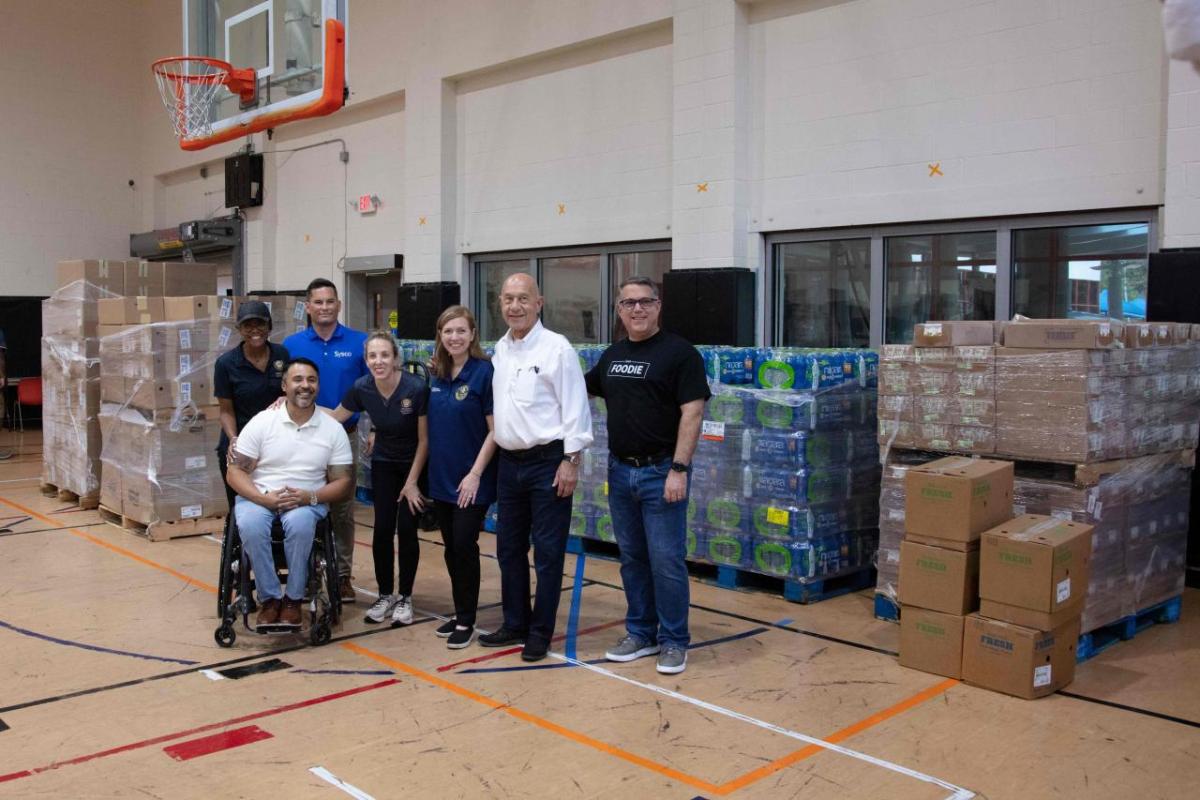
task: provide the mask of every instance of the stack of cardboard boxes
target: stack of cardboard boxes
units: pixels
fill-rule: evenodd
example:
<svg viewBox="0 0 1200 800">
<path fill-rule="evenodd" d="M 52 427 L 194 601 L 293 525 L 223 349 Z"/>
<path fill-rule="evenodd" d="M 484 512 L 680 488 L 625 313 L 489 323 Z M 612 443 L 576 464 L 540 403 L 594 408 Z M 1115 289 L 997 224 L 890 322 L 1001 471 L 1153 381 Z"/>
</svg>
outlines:
<svg viewBox="0 0 1200 800">
<path fill-rule="evenodd" d="M 901 546 L 901 664 L 1016 696 L 1032 698 L 1055 692 L 1073 680 L 1076 648 L 1088 584 L 1092 526 L 1042 515 L 1026 514 L 1012 519 L 1013 465 L 1009 462 L 951 457 L 910 468 L 906 476 L 906 537 Z"/>
<path fill-rule="evenodd" d="M 901 544 L 899 596 L 902 604 L 900 664 L 953 678 L 961 677 L 963 632 L 966 616 L 978 607 L 981 534 L 1012 517 L 1013 464 L 1006 462 L 952 456 L 907 469 L 905 477 L 905 538 Z"/>
<path fill-rule="evenodd" d="M 57 490 L 75 494 L 83 507 L 94 507 L 100 483 L 100 428 L 98 418 L 100 399 L 98 325 L 97 303 L 100 299 L 115 296 L 123 291 L 126 261 L 62 261 L 58 266 L 56 293 L 43 302 L 42 325 L 41 370 L 43 383 L 43 461 L 42 482 Z"/>
</svg>

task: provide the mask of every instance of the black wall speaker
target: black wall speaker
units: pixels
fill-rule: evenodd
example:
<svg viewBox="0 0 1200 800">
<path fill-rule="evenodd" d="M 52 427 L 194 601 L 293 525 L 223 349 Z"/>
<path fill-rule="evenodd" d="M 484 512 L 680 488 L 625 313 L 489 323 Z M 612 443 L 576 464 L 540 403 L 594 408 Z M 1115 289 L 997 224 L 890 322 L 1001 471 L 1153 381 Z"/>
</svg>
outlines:
<svg viewBox="0 0 1200 800">
<path fill-rule="evenodd" d="M 755 339 L 755 273 L 749 269 L 729 268 L 672 270 L 664 275 L 663 302 L 663 326 L 695 344 L 716 345 L 753 346 Z"/>
<path fill-rule="evenodd" d="M 1200 323 L 1200 250 L 1179 250 L 1150 254 L 1147 293 L 1147 319 L 1153 321 Z M 1188 540 L 1186 580 L 1188 586 L 1200 587 L 1200 470 L 1194 470 L 1192 483 L 1190 525 Z"/>
<path fill-rule="evenodd" d="M 225 160 L 225 206 L 229 208 L 245 208 L 263 205 L 263 154 L 239 154 Z"/>
<path fill-rule="evenodd" d="M 399 338 L 422 339 L 433 339 L 436 332 L 436 321 L 441 312 L 446 308 L 460 303 L 460 285 L 456 282 L 407 283 L 398 288 L 397 301 L 397 330 Z"/>
</svg>

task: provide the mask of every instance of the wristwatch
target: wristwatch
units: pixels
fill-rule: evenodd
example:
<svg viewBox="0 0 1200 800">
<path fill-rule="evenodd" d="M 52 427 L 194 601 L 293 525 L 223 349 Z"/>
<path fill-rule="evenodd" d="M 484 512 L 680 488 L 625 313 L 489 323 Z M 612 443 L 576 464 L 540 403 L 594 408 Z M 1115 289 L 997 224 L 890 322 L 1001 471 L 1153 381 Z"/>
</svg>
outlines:
<svg viewBox="0 0 1200 800">
<path fill-rule="evenodd" d="M 581 460 L 580 453 L 577 452 L 572 454 L 563 454 L 562 461 L 570 463 L 574 466 L 578 466 Z"/>
<path fill-rule="evenodd" d="M 310 506 L 314 507 L 318 505 L 317 492 L 310 489 Z"/>
<path fill-rule="evenodd" d="M 686 473 L 689 467 L 690 466 L 681 462 L 672 462 L 670 469 L 676 472 Z"/>
</svg>

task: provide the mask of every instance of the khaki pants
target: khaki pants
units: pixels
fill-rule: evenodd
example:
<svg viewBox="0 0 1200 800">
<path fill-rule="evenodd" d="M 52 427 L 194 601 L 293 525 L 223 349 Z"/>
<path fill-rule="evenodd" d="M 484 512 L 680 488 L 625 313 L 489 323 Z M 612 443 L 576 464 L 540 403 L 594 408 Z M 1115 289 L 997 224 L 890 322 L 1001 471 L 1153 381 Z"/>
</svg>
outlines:
<svg viewBox="0 0 1200 800">
<path fill-rule="evenodd" d="M 355 543 L 355 523 L 354 519 L 355 491 L 353 489 L 348 500 L 330 505 L 330 515 L 332 522 L 338 561 L 339 577 L 351 577 Z M 355 481 L 357 480 L 357 469 L 359 458 L 359 443 L 357 433 L 351 433 L 349 438 L 354 460 L 352 471 Z"/>
</svg>

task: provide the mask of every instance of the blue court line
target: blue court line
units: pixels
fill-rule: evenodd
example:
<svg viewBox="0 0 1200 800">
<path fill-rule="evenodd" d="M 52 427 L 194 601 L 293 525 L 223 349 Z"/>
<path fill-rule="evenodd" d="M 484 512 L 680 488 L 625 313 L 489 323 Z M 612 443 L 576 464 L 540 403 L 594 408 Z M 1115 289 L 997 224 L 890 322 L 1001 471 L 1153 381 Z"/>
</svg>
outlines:
<svg viewBox="0 0 1200 800">
<path fill-rule="evenodd" d="M 488 668 L 478 668 L 461 670 L 456 674 L 478 674 L 572 668 L 577 665 L 570 663 L 553 663 L 549 664 L 543 664 Z M 689 645 L 689 651 L 717 645 L 751 637 L 766 632 L 770 628 L 760 627 L 732 635 Z M 591 665 L 610 663 L 604 657 L 583 662 Z"/>
<path fill-rule="evenodd" d="M 301 669 L 297 668 L 292 670 L 293 673 L 314 674 L 347 675 L 361 675 L 382 676 L 395 675 L 394 671 L 390 670 L 352 670 L 330 669 Z"/>
<path fill-rule="evenodd" d="M 24 635 L 58 644 L 91 651 L 132 657 L 146 660 L 157 661 L 187 665 L 194 665 L 200 663 L 196 661 L 165 657 L 119 650 L 58 638 L 21 628 L 0 620 L 0 627 L 5 628 Z"/>
<path fill-rule="evenodd" d="M 784 618 L 777 621 L 773 625 L 779 626 L 783 626 L 793 624 L 794 620 L 790 618 Z"/>
<path fill-rule="evenodd" d="M 576 642 L 586 558 L 585 554 L 581 552 L 576 556 L 576 565 L 570 609 L 567 623 L 565 653 L 568 658 L 576 659 Z"/>
</svg>

